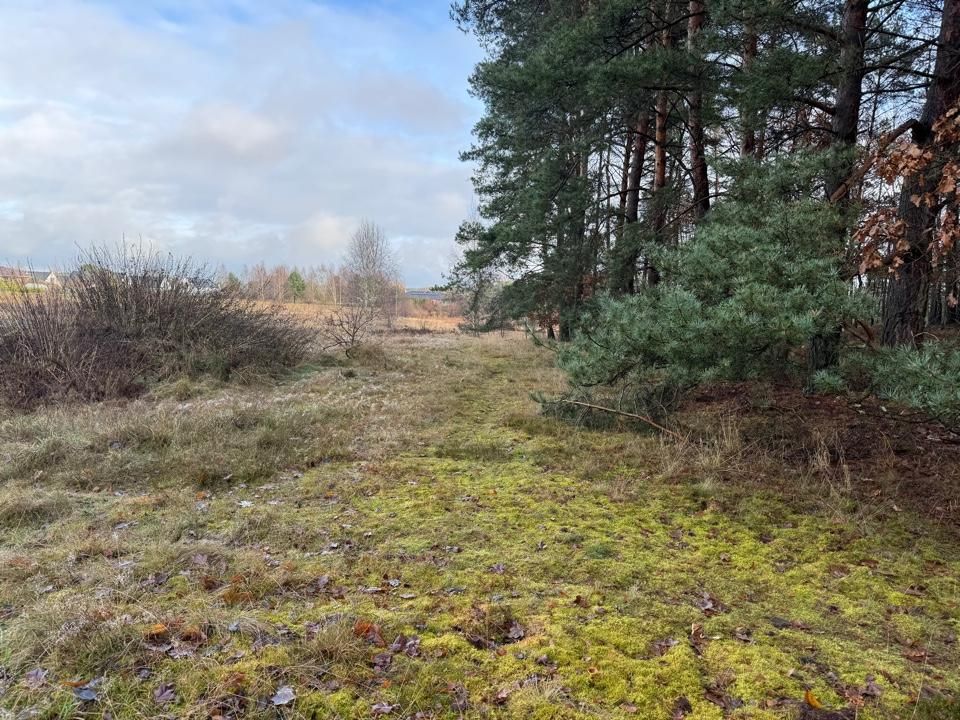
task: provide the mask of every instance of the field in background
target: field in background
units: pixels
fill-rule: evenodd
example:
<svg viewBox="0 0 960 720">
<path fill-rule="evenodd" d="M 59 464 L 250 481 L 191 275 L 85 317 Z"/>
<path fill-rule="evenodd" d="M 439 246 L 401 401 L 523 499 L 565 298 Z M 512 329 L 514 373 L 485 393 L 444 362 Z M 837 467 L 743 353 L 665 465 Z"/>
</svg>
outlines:
<svg viewBox="0 0 960 720">
<path fill-rule="evenodd" d="M 800 439 L 774 454 L 757 447 L 760 428 L 771 434 L 787 420 L 734 420 L 740 396 L 704 397 L 680 418 L 691 434 L 683 442 L 667 442 L 615 423 L 599 430 L 540 415 L 531 391 L 558 391 L 563 383 L 547 352 L 514 335 L 396 334 L 346 360 L 320 360 L 282 382 L 245 385 L 183 381 L 162 386 L 141 400 L 0 415 L 0 705 L 15 717 L 210 718 L 791 718 L 947 718 L 960 691 L 958 633 L 960 558 L 956 534 L 939 519 L 899 497 L 856 491 L 881 465 L 854 465 L 832 454 L 828 438 Z"/>
<path fill-rule="evenodd" d="M 418 330 L 436 332 L 456 332 L 463 318 L 456 315 L 438 314 L 419 310 L 414 303 L 406 302 L 404 309 L 406 313 L 392 318 L 397 326 L 411 330 Z M 328 315 L 336 306 L 317 303 L 290 303 L 281 304 L 284 308 L 295 315 L 310 320 L 321 320 Z M 6 288 L 0 282 L 0 303 L 7 302 L 13 297 L 12 288 Z M 258 301 L 257 305 L 268 306 L 273 306 L 274 302 Z M 31 292 L 45 292 L 37 289 Z"/>
<path fill-rule="evenodd" d="M 459 316 L 454 316 L 420 313 L 414 314 L 400 315 L 391 319 L 397 327 L 418 331 L 443 332 L 456 332 L 463 318 Z M 283 303 L 283 307 L 290 312 L 309 321 L 321 321 L 335 310 L 336 306 L 314 303 Z M 385 330 L 385 323 L 379 323 L 379 327 Z"/>
</svg>

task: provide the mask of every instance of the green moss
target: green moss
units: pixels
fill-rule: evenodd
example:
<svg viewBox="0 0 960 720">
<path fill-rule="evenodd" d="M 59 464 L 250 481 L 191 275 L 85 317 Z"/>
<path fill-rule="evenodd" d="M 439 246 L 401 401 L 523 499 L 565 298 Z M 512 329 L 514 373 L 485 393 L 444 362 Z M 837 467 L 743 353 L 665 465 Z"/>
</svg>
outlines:
<svg viewBox="0 0 960 720">
<path fill-rule="evenodd" d="M 163 426 L 152 430 L 143 418 L 97 420 L 68 440 L 78 459 L 51 439 L 39 420 L 0 427 L 0 441 L 31 468 L 43 466 L 64 506 L 39 504 L 34 519 L 3 537 L 0 549 L 0 608 L 13 608 L 0 630 L 17 645 L 0 660 L 17 674 L 0 707 L 17 710 L 42 705 L 49 718 L 76 712 L 70 693 L 26 690 L 21 673 L 41 665 L 58 677 L 104 675 L 103 704 L 117 718 L 145 717 L 157 711 L 151 692 L 160 681 L 174 683 L 179 699 L 169 713 L 201 718 L 225 698 L 242 696 L 247 717 L 276 717 L 268 698 L 285 684 L 298 694 L 285 717 L 369 718 L 374 702 L 397 704 L 396 717 L 423 711 L 439 718 L 669 718 L 680 697 L 694 708 L 687 718 L 720 719 L 725 713 L 704 695 L 713 683 L 745 704 L 731 718 L 788 718 L 808 686 L 831 708 L 844 705 L 840 687 L 862 687 L 871 675 L 883 689 L 858 715 L 865 719 L 901 717 L 920 684 L 947 699 L 959 693 L 957 634 L 960 594 L 955 543 L 937 536 L 924 519 L 902 513 L 888 523 L 844 527 L 771 491 L 744 493 L 713 470 L 677 480 L 664 444 L 623 431 L 583 431 L 539 415 L 527 392 L 552 381 L 545 357 L 522 343 L 452 338 L 437 347 L 403 344 L 396 361 L 364 360 L 354 379 L 318 369 L 276 387 L 262 406 L 228 400 L 211 416 L 149 409 Z M 203 624 L 208 638 L 179 660 L 144 648 L 142 629 L 157 621 L 176 627 Z M 418 650 L 378 659 L 398 635 L 419 638 Z M 93 492 L 102 477 L 127 478 L 123 493 Z M 80 643 L 60 630 L 94 619 Z M 936 717 L 934 700 L 922 700 L 916 717 Z M 462 714 L 455 706 L 459 692 L 470 705 Z M 691 629 L 700 626 L 703 636 L 691 645 Z M 136 675 L 144 666 L 153 673 L 147 682 Z M 105 440 L 123 438 L 119 450 Z"/>
</svg>

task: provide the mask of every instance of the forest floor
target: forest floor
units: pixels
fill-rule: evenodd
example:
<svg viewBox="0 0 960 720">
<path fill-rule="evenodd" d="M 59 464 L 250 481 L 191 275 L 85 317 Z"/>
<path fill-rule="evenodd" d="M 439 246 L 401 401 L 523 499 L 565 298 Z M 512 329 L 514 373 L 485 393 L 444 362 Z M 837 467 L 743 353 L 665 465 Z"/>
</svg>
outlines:
<svg viewBox="0 0 960 720">
<path fill-rule="evenodd" d="M 590 428 L 542 415 L 529 393 L 563 387 L 547 353 L 518 336 L 473 338 L 452 334 L 397 335 L 348 362 L 308 367 L 282 383 L 219 384 L 180 382 L 139 401 L 0 415 L 0 717 L 209 718 L 780 718 L 957 718 L 960 689 L 960 547 L 949 485 L 955 475 L 953 437 L 926 426 L 888 432 L 887 408 L 800 398 L 771 388 L 721 387 L 695 397 L 680 418 L 687 439 L 666 441 L 635 427 Z"/>
</svg>

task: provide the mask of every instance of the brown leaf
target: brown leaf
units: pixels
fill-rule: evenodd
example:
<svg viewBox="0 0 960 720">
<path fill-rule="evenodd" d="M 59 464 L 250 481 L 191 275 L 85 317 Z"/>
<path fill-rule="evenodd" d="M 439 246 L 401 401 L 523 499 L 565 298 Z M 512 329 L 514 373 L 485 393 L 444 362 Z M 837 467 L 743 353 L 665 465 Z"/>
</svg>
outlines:
<svg viewBox="0 0 960 720">
<path fill-rule="evenodd" d="M 383 638 L 380 626 L 375 623 L 363 620 L 356 620 L 353 631 L 355 636 L 365 639 L 369 643 L 380 646 L 385 646 L 386 644 Z"/>
<path fill-rule="evenodd" d="M 689 639 L 691 645 L 694 651 L 697 655 L 702 655 L 707 641 L 707 639 L 704 633 L 703 626 L 700 622 L 692 624 Z"/>
<path fill-rule="evenodd" d="M 671 712 L 671 720 L 684 720 L 693 710 L 691 703 L 685 696 L 679 696 L 675 702 Z"/>
<path fill-rule="evenodd" d="M 924 647 L 916 646 L 918 647 L 909 648 L 903 651 L 903 657 L 914 662 L 923 663 L 929 659 L 928 651 Z"/>
<path fill-rule="evenodd" d="M 698 595 L 694 601 L 695 606 L 702 611 L 705 615 L 710 616 L 724 612 L 726 608 L 717 598 L 705 590 L 702 594 Z"/>
<path fill-rule="evenodd" d="M 882 690 L 879 685 L 875 682 L 875 677 L 872 675 L 867 675 L 865 685 L 860 692 L 865 697 L 877 698 L 881 696 Z"/>
<path fill-rule="evenodd" d="M 155 703 L 162 705 L 173 702 L 176 698 L 175 688 L 173 684 L 169 683 L 164 683 L 154 688 L 153 697 Z"/>
<path fill-rule="evenodd" d="M 180 634 L 180 640 L 199 644 L 207 641 L 207 634 L 197 625 L 189 625 L 182 630 Z"/>
<path fill-rule="evenodd" d="M 155 623 L 147 628 L 143 633 L 144 639 L 151 641 L 163 640 L 169 637 L 169 628 L 164 623 Z"/>
<path fill-rule="evenodd" d="M 678 644 L 677 640 L 673 638 L 666 638 L 661 640 L 653 642 L 651 645 L 651 653 L 655 656 L 664 656 L 670 649 Z"/>
</svg>

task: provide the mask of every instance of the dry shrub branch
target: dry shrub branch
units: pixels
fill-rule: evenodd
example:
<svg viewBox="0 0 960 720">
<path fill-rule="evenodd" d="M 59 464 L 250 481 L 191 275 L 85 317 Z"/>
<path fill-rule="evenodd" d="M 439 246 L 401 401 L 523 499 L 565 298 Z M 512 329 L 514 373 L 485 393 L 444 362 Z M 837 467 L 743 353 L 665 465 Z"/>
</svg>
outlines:
<svg viewBox="0 0 960 720">
<path fill-rule="evenodd" d="M 238 370 L 271 371 L 300 362 L 314 339 L 315 332 L 280 309 L 259 306 L 246 299 L 236 290 L 216 286 L 210 273 L 187 260 L 164 256 L 139 248 L 123 246 L 116 250 L 100 248 L 87 252 L 76 271 L 67 275 L 62 288 L 37 292 L 14 288 L 0 305 L 0 398 L 11 406 L 27 408 L 64 399 L 95 400 L 137 396 L 155 382 L 182 375 L 210 374 L 225 379 Z"/>
</svg>

